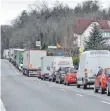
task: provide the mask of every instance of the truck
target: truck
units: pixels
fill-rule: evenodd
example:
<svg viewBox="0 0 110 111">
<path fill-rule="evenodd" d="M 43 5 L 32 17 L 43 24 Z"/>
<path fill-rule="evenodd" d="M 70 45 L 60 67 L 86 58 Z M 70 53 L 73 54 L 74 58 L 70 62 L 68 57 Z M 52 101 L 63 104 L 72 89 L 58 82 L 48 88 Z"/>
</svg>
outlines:
<svg viewBox="0 0 110 111">
<path fill-rule="evenodd" d="M 17 49 L 15 48 L 9 48 L 9 61 L 12 62 L 14 58 L 14 49 Z"/>
<path fill-rule="evenodd" d="M 25 49 L 20 49 L 16 50 L 16 61 L 15 59 L 16 66 L 21 72 L 22 70 L 23 60 L 23 56 Z"/>
<path fill-rule="evenodd" d="M 9 59 L 9 49 L 4 49 L 3 56 L 4 59 Z"/>
<path fill-rule="evenodd" d="M 54 56 L 45 56 L 41 58 L 41 79 L 43 80 L 48 79 L 50 74 L 51 74 L 51 68 Z M 49 70 L 49 68 L 50 68 L 50 69 Z"/>
<path fill-rule="evenodd" d="M 33 76 L 37 75 L 37 70 L 40 66 L 41 68 L 41 58 L 45 56 L 46 56 L 47 53 L 46 50 L 26 50 L 24 51 L 23 62 L 23 67 L 22 65 L 23 70 L 23 74 L 27 75 L 28 76 L 35 75 Z"/>
<path fill-rule="evenodd" d="M 77 74 L 77 88 L 80 88 L 80 86 L 83 86 L 83 89 L 86 89 L 88 85 L 91 86 L 89 85 L 94 85 L 95 81 L 95 74 L 97 74 L 98 70 L 101 68 L 110 67 L 109 60 L 110 62 L 110 51 L 106 50 L 89 50 L 91 51 L 87 51 L 83 52 L 81 56 L 80 57 L 79 68 Z"/>
<path fill-rule="evenodd" d="M 52 64 L 50 68 L 49 68 L 51 72 L 51 75 L 49 77 L 49 81 L 54 81 L 52 82 L 56 81 L 56 77 L 57 71 L 60 69 L 58 68 L 65 67 L 74 67 L 73 64 L 72 57 L 56 56 L 54 58 L 53 56 L 52 63 Z"/>
</svg>

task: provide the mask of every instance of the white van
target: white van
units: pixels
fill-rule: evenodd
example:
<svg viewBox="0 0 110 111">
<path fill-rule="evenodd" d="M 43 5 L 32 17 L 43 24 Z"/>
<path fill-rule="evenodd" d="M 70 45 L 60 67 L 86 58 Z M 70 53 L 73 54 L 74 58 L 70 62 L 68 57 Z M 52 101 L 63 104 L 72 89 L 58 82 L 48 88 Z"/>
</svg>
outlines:
<svg viewBox="0 0 110 111">
<path fill-rule="evenodd" d="M 83 52 L 81 56 L 80 57 L 79 68 L 77 74 L 77 88 L 78 88 L 82 85 L 84 90 L 85 89 L 87 88 L 87 85 L 93 85 L 95 81 L 95 77 L 94 76 L 98 71 L 100 68 L 110 67 L 109 65 L 110 59 L 110 51 L 106 50 L 90 50 L 92 51 L 87 51 Z"/>
</svg>

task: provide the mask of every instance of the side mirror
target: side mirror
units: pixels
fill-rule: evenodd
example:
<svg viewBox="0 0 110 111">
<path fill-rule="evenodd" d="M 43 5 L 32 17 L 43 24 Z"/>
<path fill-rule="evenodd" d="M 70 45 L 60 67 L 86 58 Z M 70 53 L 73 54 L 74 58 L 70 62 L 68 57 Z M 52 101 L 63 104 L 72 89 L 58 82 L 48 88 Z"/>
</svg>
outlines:
<svg viewBox="0 0 110 111">
<path fill-rule="evenodd" d="M 47 70 L 51 71 L 50 70 L 50 67 L 48 65 Z"/>
<path fill-rule="evenodd" d="M 95 77 L 98 75 L 94 74 L 94 78 Z"/>
</svg>

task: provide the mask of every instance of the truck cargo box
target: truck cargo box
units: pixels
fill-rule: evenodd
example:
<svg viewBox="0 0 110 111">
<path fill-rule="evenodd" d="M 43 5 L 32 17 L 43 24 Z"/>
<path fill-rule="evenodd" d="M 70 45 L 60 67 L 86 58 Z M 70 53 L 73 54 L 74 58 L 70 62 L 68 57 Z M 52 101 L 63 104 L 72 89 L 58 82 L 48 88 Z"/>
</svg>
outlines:
<svg viewBox="0 0 110 111">
<path fill-rule="evenodd" d="M 23 74 L 27 74 L 29 77 L 31 74 L 36 75 L 36 72 L 39 67 L 41 67 L 41 58 L 45 56 L 46 56 L 46 51 L 44 50 L 26 50 L 28 51 L 24 51 L 23 62 Z"/>
</svg>

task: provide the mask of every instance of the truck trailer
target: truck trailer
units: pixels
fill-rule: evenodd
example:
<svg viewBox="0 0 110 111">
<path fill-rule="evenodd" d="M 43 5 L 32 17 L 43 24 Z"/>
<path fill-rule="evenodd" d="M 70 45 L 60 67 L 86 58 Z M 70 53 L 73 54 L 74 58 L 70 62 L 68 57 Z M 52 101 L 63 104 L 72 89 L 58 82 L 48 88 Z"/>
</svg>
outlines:
<svg viewBox="0 0 110 111">
<path fill-rule="evenodd" d="M 22 65 L 23 69 L 23 74 L 28 75 L 26 76 L 37 75 L 37 70 L 40 66 L 41 68 L 41 58 L 45 56 L 46 56 L 47 52 L 44 50 L 26 50 L 24 51 L 23 62 L 23 67 Z"/>
<path fill-rule="evenodd" d="M 15 63 L 16 61 L 16 66 L 21 72 L 22 70 L 23 60 L 23 56 L 25 49 L 19 49 L 17 50 L 16 51 L 16 58 Z"/>
</svg>

